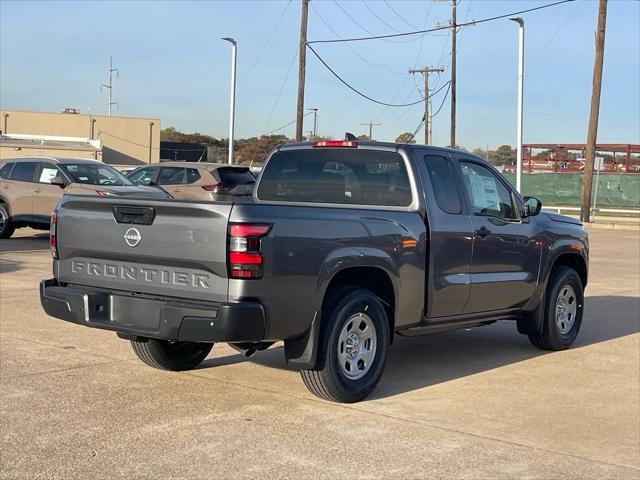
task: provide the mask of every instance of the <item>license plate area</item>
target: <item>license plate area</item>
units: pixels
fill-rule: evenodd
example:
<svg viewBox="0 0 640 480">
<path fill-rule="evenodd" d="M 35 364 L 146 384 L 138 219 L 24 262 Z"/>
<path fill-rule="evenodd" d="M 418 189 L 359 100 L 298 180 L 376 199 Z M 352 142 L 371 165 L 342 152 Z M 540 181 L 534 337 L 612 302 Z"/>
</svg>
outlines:
<svg viewBox="0 0 640 480">
<path fill-rule="evenodd" d="M 158 301 L 130 296 L 125 296 L 102 294 L 89 294 L 87 297 L 89 322 L 97 324 L 106 323 L 115 326 L 152 332 L 157 332 L 160 327 L 160 319 L 162 306 L 162 302 Z"/>
</svg>

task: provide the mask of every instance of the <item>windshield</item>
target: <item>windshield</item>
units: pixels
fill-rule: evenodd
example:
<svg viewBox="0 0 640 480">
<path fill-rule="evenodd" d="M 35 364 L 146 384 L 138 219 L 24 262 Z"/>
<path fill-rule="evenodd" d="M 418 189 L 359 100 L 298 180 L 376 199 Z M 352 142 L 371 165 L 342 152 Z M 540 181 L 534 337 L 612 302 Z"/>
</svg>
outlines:
<svg viewBox="0 0 640 480">
<path fill-rule="evenodd" d="M 59 165 L 65 170 L 75 183 L 94 185 L 117 186 L 130 186 L 134 184 L 112 167 L 102 164 L 80 163 L 78 164 L 65 164 Z"/>
</svg>

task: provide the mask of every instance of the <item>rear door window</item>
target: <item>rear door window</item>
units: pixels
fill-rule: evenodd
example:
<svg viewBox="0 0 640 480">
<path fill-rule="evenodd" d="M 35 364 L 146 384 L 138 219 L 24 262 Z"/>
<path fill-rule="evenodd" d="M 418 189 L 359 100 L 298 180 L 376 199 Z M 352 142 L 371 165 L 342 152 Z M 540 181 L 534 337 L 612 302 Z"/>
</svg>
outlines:
<svg viewBox="0 0 640 480">
<path fill-rule="evenodd" d="M 222 167 L 212 171 L 213 174 L 218 176 L 220 182 L 226 185 L 246 185 L 255 183 L 255 178 L 248 168 L 234 168 Z"/>
<path fill-rule="evenodd" d="M 34 178 L 37 167 L 37 162 L 17 162 L 14 167 L 11 178 L 13 180 L 27 182 L 34 182 Z"/>
<path fill-rule="evenodd" d="M 327 149 L 295 150 L 278 152 L 273 155 L 265 167 L 257 194 L 258 198 L 262 200 L 317 203 L 346 204 L 380 206 L 410 206 L 412 198 L 408 175 L 403 158 L 397 152 L 367 150 Z"/>
<path fill-rule="evenodd" d="M 157 182 L 160 185 L 169 185 L 180 184 L 184 183 L 185 177 L 185 168 L 173 167 L 161 167 Z"/>
<path fill-rule="evenodd" d="M 461 203 L 457 183 L 451 166 L 448 160 L 442 156 L 432 155 L 425 155 L 424 158 L 433 188 L 436 202 L 439 208 L 446 213 L 453 214 L 461 214 Z"/>
<path fill-rule="evenodd" d="M 199 173 L 198 169 L 194 168 L 188 168 L 187 171 L 187 183 L 190 184 L 194 183 L 200 179 L 201 177 L 200 173 Z"/>
</svg>

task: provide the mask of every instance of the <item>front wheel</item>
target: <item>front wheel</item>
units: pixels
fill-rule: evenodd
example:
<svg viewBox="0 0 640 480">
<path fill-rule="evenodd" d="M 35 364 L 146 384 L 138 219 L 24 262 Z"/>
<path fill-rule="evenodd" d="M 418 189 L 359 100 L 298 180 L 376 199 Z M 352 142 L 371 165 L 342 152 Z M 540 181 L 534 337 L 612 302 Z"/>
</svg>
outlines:
<svg viewBox="0 0 640 480">
<path fill-rule="evenodd" d="M 388 346 L 390 342 L 390 331 L 387 313 L 379 299 L 369 290 L 357 288 L 338 290 L 327 304 L 326 313 L 323 317 L 318 347 L 318 356 L 316 366 L 311 370 L 302 370 L 301 374 L 304 384 L 314 395 L 327 400 L 345 403 L 352 403 L 362 400 L 373 391 L 380 379 L 385 365 Z"/>
<path fill-rule="evenodd" d="M 580 277 L 574 269 L 566 266 L 561 266 L 553 271 L 545 295 L 543 330 L 541 334 L 529 334 L 529 340 L 535 346 L 544 350 L 558 351 L 569 348 L 577 337 L 582 321 L 584 302 L 584 289 Z"/>
<path fill-rule="evenodd" d="M 176 371 L 190 370 L 198 365 L 207 357 L 213 346 L 213 343 L 201 343 L 182 341 L 171 341 L 154 339 L 141 337 L 131 340 L 132 348 L 140 360 L 152 367 L 163 370 Z"/>
</svg>

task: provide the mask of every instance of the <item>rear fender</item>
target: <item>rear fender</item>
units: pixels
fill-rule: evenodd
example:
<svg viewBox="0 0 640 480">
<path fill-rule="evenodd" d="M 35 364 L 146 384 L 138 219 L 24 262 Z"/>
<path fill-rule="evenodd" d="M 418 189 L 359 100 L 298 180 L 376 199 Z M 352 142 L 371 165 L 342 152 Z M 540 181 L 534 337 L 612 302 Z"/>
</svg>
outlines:
<svg viewBox="0 0 640 480">
<path fill-rule="evenodd" d="M 320 269 L 316 284 L 316 295 L 315 299 L 316 311 L 310 327 L 302 336 L 292 339 L 285 340 L 285 356 L 288 362 L 303 369 L 311 369 L 315 366 L 317 355 L 317 344 L 321 328 L 322 306 L 328 288 L 333 278 L 340 272 L 346 269 L 355 267 L 378 268 L 384 271 L 392 281 L 396 303 L 398 298 L 399 271 L 397 267 L 389 255 L 378 249 L 366 247 L 348 247 L 334 250 L 327 256 Z"/>
</svg>

